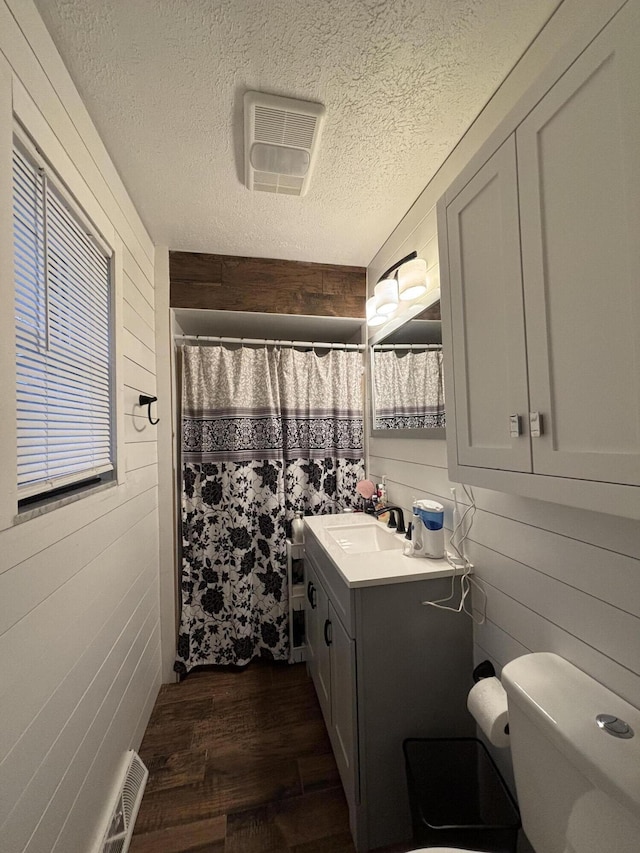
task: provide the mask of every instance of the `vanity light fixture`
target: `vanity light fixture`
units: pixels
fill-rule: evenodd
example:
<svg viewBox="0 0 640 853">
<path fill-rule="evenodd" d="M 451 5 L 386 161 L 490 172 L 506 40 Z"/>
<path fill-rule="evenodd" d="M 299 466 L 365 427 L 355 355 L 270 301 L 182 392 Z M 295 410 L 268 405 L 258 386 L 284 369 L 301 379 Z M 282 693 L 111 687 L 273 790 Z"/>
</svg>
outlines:
<svg viewBox="0 0 640 853">
<path fill-rule="evenodd" d="M 377 312 L 376 301 L 376 296 L 371 296 L 366 303 L 366 315 L 367 325 L 371 327 L 380 326 L 389 318 Z"/>
<path fill-rule="evenodd" d="M 372 326 L 380 325 L 390 318 L 399 307 L 399 301 L 412 301 L 425 293 L 427 288 L 426 261 L 417 257 L 417 252 L 413 251 L 386 270 L 380 278 L 374 288 L 374 295 L 366 302 L 367 316 L 367 325 Z"/>
<path fill-rule="evenodd" d="M 399 295 L 400 300 L 405 301 L 412 301 L 425 293 L 427 289 L 427 269 L 426 260 L 416 257 L 400 266 L 397 272 Z"/>
</svg>

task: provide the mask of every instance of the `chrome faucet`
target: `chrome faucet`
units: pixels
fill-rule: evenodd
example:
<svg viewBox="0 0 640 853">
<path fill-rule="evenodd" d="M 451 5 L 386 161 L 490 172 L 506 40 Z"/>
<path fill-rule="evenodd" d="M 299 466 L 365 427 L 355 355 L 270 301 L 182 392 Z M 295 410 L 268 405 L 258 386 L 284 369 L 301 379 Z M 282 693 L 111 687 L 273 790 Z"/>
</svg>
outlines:
<svg viewBox="0 0 640 853">
<path fill-rule="evenodd" d="M 387 523 L 387 528 L 395 528 L 398 533 L 405 533 L 406 530 L 404 520 L 404 516 L 402 508 L 398 506 L 385 506 L 372 513 L 376 518 L 387 512 L 389 513 L 389 519 Z M 396 512 L 397 514 L 397 523 L 396 520 Z"/>
</svg>

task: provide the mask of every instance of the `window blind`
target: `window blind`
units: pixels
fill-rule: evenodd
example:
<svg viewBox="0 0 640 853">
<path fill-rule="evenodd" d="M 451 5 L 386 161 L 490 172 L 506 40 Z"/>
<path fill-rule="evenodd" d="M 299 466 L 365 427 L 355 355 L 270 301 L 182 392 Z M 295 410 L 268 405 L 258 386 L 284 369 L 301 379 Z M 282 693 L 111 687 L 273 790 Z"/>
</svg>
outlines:
<svg viewBox="0 0 640 853">
<path fill-rule="evenodd" d="M 111 312 L 110 259 L 71 210 L 42 167 L 38 166 L 21 148 L 13 147 L 13 200 L 16 336 L 18 498 L 22 499 L 84 480 L 112 469 Z"/>
</svg>

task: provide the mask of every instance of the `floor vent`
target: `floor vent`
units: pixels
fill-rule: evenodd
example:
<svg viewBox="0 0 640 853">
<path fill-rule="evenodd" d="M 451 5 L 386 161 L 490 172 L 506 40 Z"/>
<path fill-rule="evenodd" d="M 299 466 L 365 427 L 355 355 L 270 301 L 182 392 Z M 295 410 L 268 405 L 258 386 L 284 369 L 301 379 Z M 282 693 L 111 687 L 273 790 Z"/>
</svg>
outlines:
<svg viewBox="0 0 640 853">
<path fill-rule="evenodd" d="M 245 125 L 245 183 L 249 189 L 267 192 L 300 196 L 305 194 L 308 188 L 318 147 L 325 109 L 321 104 L 302 101 L 254 92 L 247 92 L 244 97 Z"/>
<path fill-rule="evenodd" d="M 124 775 L 102 844 L 99 849 L 100 853 L 125 853 L 129 848 L 137 815 L 142 799 L 149 772 L 137 753 L 131 749 L 125 768 Z"/>
</svg>

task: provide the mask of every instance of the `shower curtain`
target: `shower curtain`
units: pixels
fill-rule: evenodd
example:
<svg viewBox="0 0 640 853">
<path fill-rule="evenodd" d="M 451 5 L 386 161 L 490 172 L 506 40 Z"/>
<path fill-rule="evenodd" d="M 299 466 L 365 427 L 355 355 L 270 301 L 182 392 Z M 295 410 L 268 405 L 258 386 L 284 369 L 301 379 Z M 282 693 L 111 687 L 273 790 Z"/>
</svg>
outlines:
<svg viewBox="0 0 640 853">
<path fill-rule="evenodd" d="M 445 427 L 445 407 L 442 362 L 442 351 L 391 349 L 393 350 L 375 350 L 374 361 L 375 404 L 375 429 L 433 428 Z"/>
<path fill-rule="evenodd" d="M 362 354 L 332 349 L 321 355 L 289 348 L 218 346 L 210 347 L 184 346 L 182 353 L 182 610 L 175 670 L 181 674 L 200 664 L 247 664 L 255 655 L 283 661 L 288 657 L 288 597 L 286 567 L 286 532 L 296 511 L 310 511 L 315 514 L 337 511 L 356 503 L 355 485 L 363 476 Z"/>
</svg>

